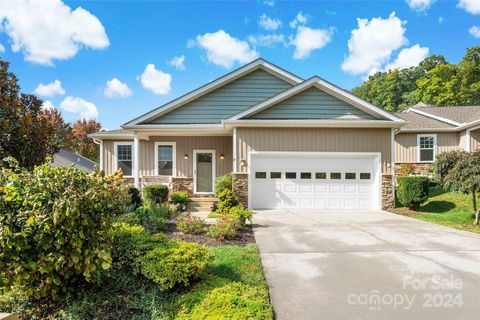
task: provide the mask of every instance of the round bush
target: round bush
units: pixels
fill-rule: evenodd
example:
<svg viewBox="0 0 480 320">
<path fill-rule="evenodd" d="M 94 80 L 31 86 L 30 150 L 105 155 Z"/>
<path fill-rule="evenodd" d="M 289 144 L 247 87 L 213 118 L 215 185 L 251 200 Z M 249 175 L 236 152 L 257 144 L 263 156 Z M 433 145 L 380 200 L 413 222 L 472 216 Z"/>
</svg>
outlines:
<svg viewBox="0 0 480 320">
<path fill-rule="evenodd" d="M 420 205 L 426 201 L 428 197 L 429 180 L 427 177 L 419 176 L 404 176 L 398 178 L 397 196 L 400 203 L 405 206 L 411 209 L 418 209 Z"/>
<path fill-rule="evenodd" d="M 228 213 L 231 208 L 237 206 L 238 202 L 236 198 L 233 194 L 232 190 L 226 189 L 222 190 L 217 196 L 218 200 L 217 209 L 216 211 L 219 213 Z"/>
<path fill-rule="evenodd" d="M 233 182 L 231 173 L 221 176 L 217 177 L 215 183 L 215 191 L 217 197 L 223 190 L 228 190 L 232 191 Z"/>
<path fill-rule="evenodd" d="M 136 187 L 130 186 L 126 188 L 127 189 L 130 196 L 130 202 L 128 205 L 133 208 L 133 210 L 142 205 L 142 200 L 140 195 L 140 191 Z"/>
<path fill-rule="evenodd" d="M 203 319 L 226 319 L 237 320 L 244 319 L 269 320 L 273 319 L 273 311 L 269 301 L 268 293 L 266 288 L 260 288 L 244 285 L 240 283 L 233 283 L 228 285 L 212 290 L 203 300 L 200 304 L 195 307 L 192 312 L 186 319 L 198 320 Z"/>
<path fill-rule="evenodd" d="M 209 227 L 208 232 L 209 236 L 214 239 L 221 241 L 232 239 L 237 235 L 238 231 L 238 221 L 236 217 L 226 216 L 222 216 L 217 219 L 217 223 Z"/>
<path fill-rule="evenodd" d="M 167 201 L 169 192 L 168 186 L 164 185 L 148 185 L 150 186 L 145 186 L 143 189 L 143 193 L 145 204 L 148 206 L 152 206 L 154 205 L 163 203 Z"/>
<path fill-rule="evenodd" d="M 186 234 L 201 234 L 205 232 L 206 230 L 206 224 L 204 220 L 198 217 L 189 214 L 184 216 L 177 219 L 177 228 L 182 232 Z"/>
</svg>

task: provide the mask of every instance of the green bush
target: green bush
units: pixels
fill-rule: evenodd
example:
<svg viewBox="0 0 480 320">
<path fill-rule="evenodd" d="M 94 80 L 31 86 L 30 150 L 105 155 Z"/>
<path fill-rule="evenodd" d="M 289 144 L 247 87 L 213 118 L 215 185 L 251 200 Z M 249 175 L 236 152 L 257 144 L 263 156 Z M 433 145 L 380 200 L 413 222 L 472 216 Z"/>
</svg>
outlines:
<svg viewBox="0 0 480 320">
<path fill-rule="evenodd" d="M 171 245 L 164 247 L 159 247 L 150 251 L 140 259 L 141 273 L 147 278 L 158 284 L 162 290 L 168 290 L 173 288 L 178 285 L 187 286 L 203 272 L 207 265 L 210 257 L 207 249 L 205 246 L 190 242 L 172 241 Z"/>
<path fill-rule="evenodd" d="M 249 209 L 248 208 L 244 208 L 242 204 L 237 205 L 237 206 L 230 208 L 228 215 L 233 217 L 237 220 L 239 227 L 245 227 L 246 221 L 252 221 L 253 216 L 253 212 Z"/>
<path fill-rule="evenodd" d="M 140 219 L 136 212 L 130 212 L 128 213 L 119 215 L 116 219 L 116 222 L 123 222 L 132 225 L 140 225 L 142 224 Z"/>
<path fill-rule="evenodd" d="M 143 196 L 145 203 L 146 206 L 152 206 L 164 203 L 168 200 L 168 195 L 169 191 L 168 186 L 164 185 L 148 185 L 150 186 L 145 186 L 143 189 Z"/>
<path fill-rule="evenodd" d="M 130 202 L 128 205 L 128 206 L 133 208 L 133 210 L 132 211 L 136 209 L 138 207 L 142 205 L 142 198 L 141 198 L 139 189 L 136 189 L 138 188 L 132 186 L 128 186 L 127 189 L 128 192 L 130 196 Z"/>
<path fill-rule="evenodd" d="M 148 207 L 143 206 L 138 208 L 135 212 L 140 221 L 141 225 L 145 227 L 149 231 L 154 232 L 158 232 L 164 229 L 168 222 L 168 218 L 169 220 L 171 215 L 170 207 L 167 205 L 158 205 L 160 206 Z"/>
<path fill-rule="evenodd" d="M 223 216 L 217 219 L 217 223 L 209 227 L 208 232 L 209 236 L 220 241 L 232 239 L 237 235 L 238 231 L 238 223 L 237 219 L 232 217 L 227 216 Z"/>
<path fill-rule="evenodd" d="M 170 197 L 172 203 L 177 204 L 184 204 L 184 205 L 188 202 L 189 198 L 188 192 L 183 192 L 179 191 L 177 192 L 173 192 Z"/>
<path fill-rule="evenodd" d="M 269 302 L 269 296 L 266 288 L 253 287 L 236 282 L 212 290 L 192 311 L 188 318 L 192 320 L 209 319 L 245 319 L 268 320 L 273 319 L 273 310 Z"/>
<path fill-rule="evenodd" d="M 14 287 L 23 294 L 36 297 L 51 297 L 55 299 L 66 296 L 82 282 L 98 282 L 102 270 L 110 268 L 111 262 L 110 252 L 111 248 L 110 234 L 113 215 L 121 213 L 128 200 L 128 194 L 121 185 L 122 177 L 120 171 L 108 177 L 99 172 L 90 173 L 70 167 L 55 167 L 45 164 L 34 168 L 31 172 L 18 168 L 0 168 L 0 277 L 3 286 L 10 288 Z"/>
<path fill-rule="evenodd" d="M 188 234 L 201 234 L 205 232 L 206 230 L 206 224 L 204 220 L 198 217 L 188 214 L 177 219 L 177 228 L 182 232 Z"/>
<path fill-rule="evenodd" d="M 222 176 L 220 176 L 216 178 L 215 187 L 215 193 L 217 197 L 221 192 L 225 190 L 229 190 L 232 191 L 233 182 L 232 179 L 232 174 L 230 173 Z"/>
<path fill-rule="evenodd" d="M 228 213 L 232 207 L 236 206 L 239 203 L 231 190 L 226 189 L 222 191 L 217 195 L 218 200 L 217 209 L 216 211 L 219 213 Z"/>
<path fill-rule="evenodd" d="M 411 209 L 418 209 L 420 205 L 426 201 L 428 197 L 429 180 L 427 177 L 417 176 L 403 176 L 398 178 L 397 196 L 400 203 L 405 206 Z"/>
</svg>

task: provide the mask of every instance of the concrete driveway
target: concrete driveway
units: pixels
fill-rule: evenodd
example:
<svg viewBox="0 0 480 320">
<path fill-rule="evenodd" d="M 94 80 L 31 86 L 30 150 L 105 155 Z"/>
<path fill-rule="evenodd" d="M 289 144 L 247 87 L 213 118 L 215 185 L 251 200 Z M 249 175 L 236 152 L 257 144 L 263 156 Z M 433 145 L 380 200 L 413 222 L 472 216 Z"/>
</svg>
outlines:
<svg viewBox="0 0 480 320">
<path fill-rule="evenodd" d="M 254 216 L 255 234 L 270 291 L 272 302 L 278 319 L 292 320 L 309 319 L 446 319 L 480 319 L 480 235 L 460 231 L 384 212 L 337 212 L 333 213 L 315 212 L 261 211 Z"/>
</svg>

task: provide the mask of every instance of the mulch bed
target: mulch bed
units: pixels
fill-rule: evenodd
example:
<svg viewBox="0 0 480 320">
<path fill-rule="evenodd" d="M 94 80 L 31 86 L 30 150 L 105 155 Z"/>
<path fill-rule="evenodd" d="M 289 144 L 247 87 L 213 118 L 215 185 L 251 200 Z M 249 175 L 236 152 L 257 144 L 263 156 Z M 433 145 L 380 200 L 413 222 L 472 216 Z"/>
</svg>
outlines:
<svg viewBox="0 0 480 320">
<path fill-rule="evenodd" d="M 210 238 L 208 234 L 204 234 L 196 235 L 185 234 L 177 230 L 176 224 L 170 223 L 164 231 L 169 237 L 175 240 L 179 240 L 191 242 L 194 242 L 208 246 L 221 246 L 230 245 L 245 246 L 249 244 L 255 243 L 255 240 L 252 225 L 247 225 L 246 227 L 239 231 L 235 238 L 231 240 L 220 241 L 215 239 Z"/>
</svg>

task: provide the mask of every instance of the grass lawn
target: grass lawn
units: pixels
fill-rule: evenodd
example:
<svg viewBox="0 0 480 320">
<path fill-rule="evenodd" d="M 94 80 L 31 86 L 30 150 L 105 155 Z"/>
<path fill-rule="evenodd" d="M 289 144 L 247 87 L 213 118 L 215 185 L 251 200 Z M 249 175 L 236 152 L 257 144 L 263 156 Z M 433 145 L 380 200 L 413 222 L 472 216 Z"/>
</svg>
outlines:
<svg viewBox="0 0 480 320">
<path fill-rule="evenodd" d="M 474 217 L 472 206 L 472 196 L 466 194 L 454 192 L 445 192 L 442 188 L 437 186 L 429 189 L 429 199 L 420 207 L 418 211 L 413 211 L 406 208 L 398 208 L 394 209 L 395 212 L 411 216 L 415 218 L 467 231 L 480 233 L 480 227 L 473 225 Z M 477 198 L 477 203 L 480 208 L 480 203 Z"/>
<path fill-rule="evenodd" d="M 78 295 L 59 306 L 55 306 L 38 304 L 34 306 L 26 302 L 18 301 L 18 297 L 0 296 L 0 310 L 13 312 L 17 312 L 22 309 L 28 311 L 22 314 L 24 319 L 66 319 L 70 320 L 85 319 L 174 319 L 180 316 L 184 319 L 190 319 L 189 314 L 202 300 L 212 290 L 234 282 L 238 282 L 264 290 L 268 290 L 261 263 L 257 245 L 251 244 L 245 247 L 234 246 L 210 247 L 209 251 L 213 257 L 200 280 L 188 289 L 166 292 L 160 291 L 156 285 L 130 272 L 125 274 L 120 273 L 112 274 L 106 279 L 101 287 L 83 288 Z M 261 307 L 274 315 L 267 294 Z M 16 305 L 16 310 L 7 310 L 5 306 L 11 306 Z"/>
</svg>

